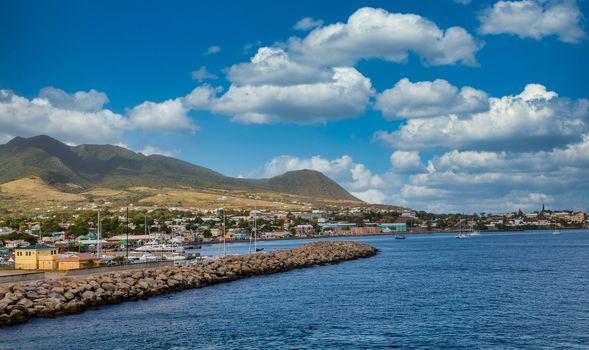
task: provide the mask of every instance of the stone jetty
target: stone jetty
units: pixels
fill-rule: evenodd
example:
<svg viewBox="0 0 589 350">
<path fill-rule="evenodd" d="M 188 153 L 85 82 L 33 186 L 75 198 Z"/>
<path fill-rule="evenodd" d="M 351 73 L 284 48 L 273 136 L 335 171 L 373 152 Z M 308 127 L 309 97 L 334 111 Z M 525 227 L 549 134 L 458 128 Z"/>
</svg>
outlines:
<svg viewBox="0 0 589 350">
<path fill-rule="evenodd" d="M 20 283 L 0 287 L 0 327 L 23 323 L 34 317 L 54 317 L 81 312 L 89 308 L 131 300 L 145 299 L 150 297 L 193 288 L 199 288 L 251 276 L 264 275 L 317 265 L 333 264 L 348 260 L 373 256 L 378 252 L 374 247 L 361 243 L 345 241 L 324 241 L 305 244 L 293 249 L 233 256 L 228 256 L 213 260 L 205 260 L 194 265 L 180 265 L 150 269 L 115 272 L 95 275 Z"/>
</svg>

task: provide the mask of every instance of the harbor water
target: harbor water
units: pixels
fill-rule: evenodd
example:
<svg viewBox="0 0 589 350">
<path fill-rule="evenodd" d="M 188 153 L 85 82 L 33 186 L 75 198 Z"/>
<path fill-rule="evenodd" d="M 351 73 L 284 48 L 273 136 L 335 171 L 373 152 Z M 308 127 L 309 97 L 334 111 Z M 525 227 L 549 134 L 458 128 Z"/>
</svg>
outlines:
<svg viewBox="0 0 589 350">
<path fill-rule="evenodd" d="M 571 230 L 556 236 L 547 231 L 504 233 L 484 233 L 479 237 L 455 239 L 453 234 L 410 235 L 404 240 L 395 240 L 393 236 L 371 236 L 350 238 L 374 245 L 381 251 L 376 257 L 264 276 L 248 278 L 224 284 L 176 293 L 147 300 L 103 307 L 80 314 L 52 319 L 34 319 L 25 324 L 0 330 L 0 349 L 257 349 L 351 349 L 392 348 L 415 349 L 589 349 L 589 231 Z M 259 241 L 257 246 L 269 250 L 295 247 L 305 241 Z M 247 253 L 249 246 L 246 242 L 226 245 L 226 252 L 232 254 Z M 216 245 L 203 246 L 203 255 L 215 255 L 219 249 Z"/>
</svg>

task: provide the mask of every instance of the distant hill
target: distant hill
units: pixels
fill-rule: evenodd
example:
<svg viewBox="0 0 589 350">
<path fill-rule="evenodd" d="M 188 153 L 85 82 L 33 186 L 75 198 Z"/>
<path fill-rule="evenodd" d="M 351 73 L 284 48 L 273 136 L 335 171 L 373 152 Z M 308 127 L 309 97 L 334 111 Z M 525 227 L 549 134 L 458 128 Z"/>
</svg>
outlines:
<svg viewBox="0 0 589 350">
<path fill-rule="evenodd" d="M 146 156 L 121 147 L 110 145 L 88 145 L 69 146 L 48 136 L 42 135 L 29 138 L 16 137 L 7 143 L 0 146 L 0 184 L 29 177 L 38 177 L 47 184 L 62 191 L 70 193 L 80 192 L 95 188 L 123 189 L 140 186 L 155 188 L 170 188 L 187 187 L 195 189 L 205 189 L 210 188 L 232 190 L 257 191 L 266 191 L 333 200 L 362 202 L 321 172 L 309 170 L 290 171 L 282 175 L 266 179 L 243 179 L 228 177 L 209 169 L 173 158 L 159 155 Z"/>
</svg>

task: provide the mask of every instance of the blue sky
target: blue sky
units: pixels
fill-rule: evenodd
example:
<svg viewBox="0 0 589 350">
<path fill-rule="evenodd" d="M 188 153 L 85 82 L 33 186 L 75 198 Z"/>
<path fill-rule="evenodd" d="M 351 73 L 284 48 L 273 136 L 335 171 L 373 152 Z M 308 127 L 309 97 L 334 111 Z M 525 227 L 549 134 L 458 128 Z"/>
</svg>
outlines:
<svg viewBox="0 0 589 350">
<path fill-rule="evenodd" d="M 589 173 L 589 161 L 582 151 L 589 150 L 587 92 L 589 49 L 586 24 L 588 1 L 516 1 L 512 2 L 424 0 L 420 1 L 356 1 L 318 2 L 226 1 L 129 1 L 123 2 L 3 1 L 0 10 L 0 143 L 15 137 L 45 133 L 70 143 L 113 143 L 146 153 L 164 153 L 234 176 L 262 177 L 304 167 L 323 171 L 359 197 L 369 201 L 405 205 L 433 211 L 503 211 L 536 209 L 543 202 L 558 208 L 589 209 L 588 188 L 583 180 Z"/>
</svg>

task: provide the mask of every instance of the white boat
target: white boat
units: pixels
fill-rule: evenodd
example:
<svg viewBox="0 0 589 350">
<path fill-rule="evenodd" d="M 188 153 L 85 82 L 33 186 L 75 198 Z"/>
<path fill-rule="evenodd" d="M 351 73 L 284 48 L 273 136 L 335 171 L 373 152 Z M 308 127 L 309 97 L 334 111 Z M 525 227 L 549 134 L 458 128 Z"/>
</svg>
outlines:
<svg viewBox="0 0 589 350">
<path fill-rule="evenodd" d="M 560 235 L 561 233 L 561 231 L 557 229 L 555 229 L 552 233 L 552 235 Z"/>
<path fill-rule="evenodd" d="M 186 260 L 187 258 L 186 256 L 181 254 L 176 253 L 172 253 L 170 254 L 166 254 L 162 255 L 165 260 L 172 261 L 177 261 Z"/>
<path fill-rule="evenodd" d="M 480 231 L 474 231 L 472 232 L 468 235 L 472 237 L 474 236 L 478 236 L 482 235 L 480 233 Z"/>
<path fill-rule="evenodd" d="M 158 257 L 150 254 L 144 254 L 137 259 L 141 262 L 150 262 L 157 261 L 158 259 Z"/>
<path fill-rule="evenodd" d="M 162 243 L 157 242 L 155 239 L 152 239 L 146 243 L 142 246 L 135 249 L 135 251 L 141 252 L 154 253 L 174 252 L 179 253 L 184 253 L 185 249 L 181 246 L 175 243 L 170 244 Z M 147 214 L 145 217 L 145 235 L 150 236 L 151 238 L 151 233 L 147 224 Z"/>
<path fill-rule="evenodd" d="M 135 251 L 141 252 L 158 253 L 171 252 L 182 253 L 185 251 L 183 247 L 176 244 L 159 243 L 155 240 L 151 240 L 146 243 L 142 246 L 135 249 Z"/>
<path fill-rule="evenodd" d="M 462 227 L 462 217 L 459 222 L 459 230 L 455 238 L 459 239 L 463 239 L 467 237 L 467 235 L 463 232 Z"/>
</svg>

